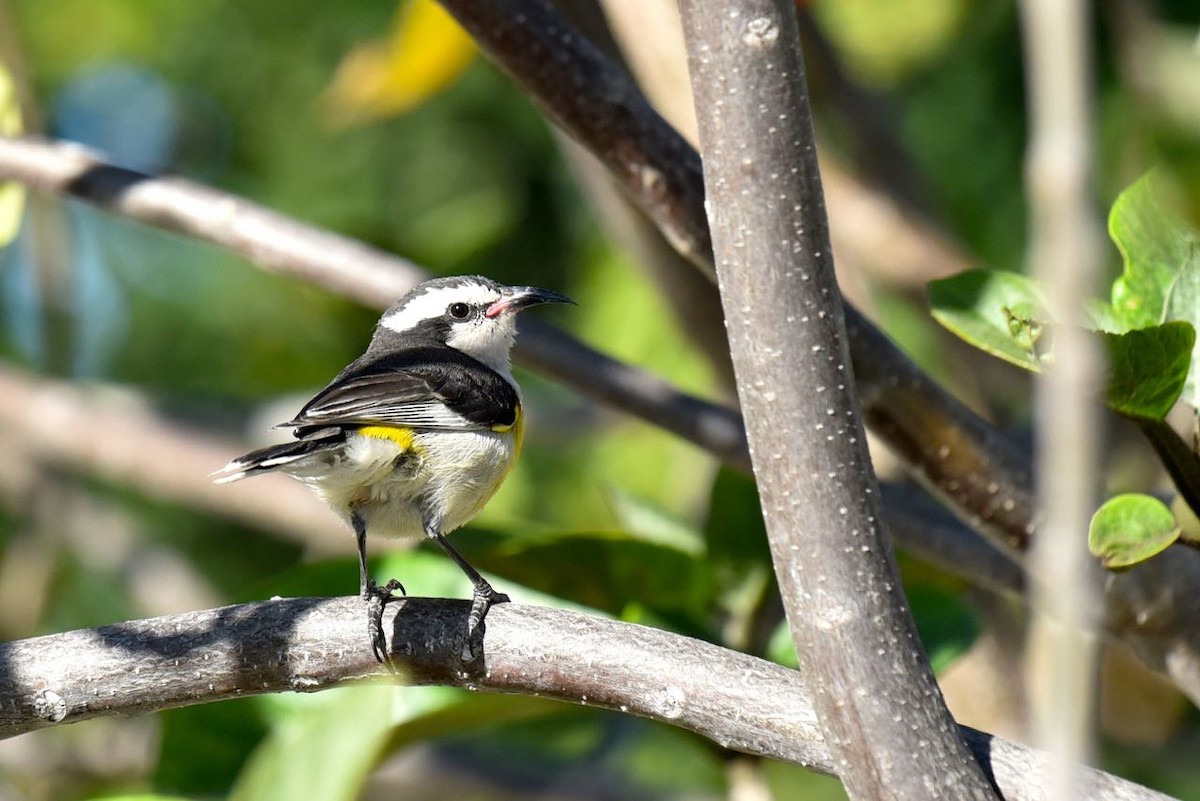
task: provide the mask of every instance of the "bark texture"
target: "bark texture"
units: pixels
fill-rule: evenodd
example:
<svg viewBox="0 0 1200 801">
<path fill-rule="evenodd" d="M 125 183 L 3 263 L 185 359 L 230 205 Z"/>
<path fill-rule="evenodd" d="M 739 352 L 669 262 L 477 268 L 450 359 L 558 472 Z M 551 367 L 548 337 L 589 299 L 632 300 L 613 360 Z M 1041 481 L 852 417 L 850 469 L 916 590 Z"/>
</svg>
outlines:
<svg viewBox="0 0 1200 801">
<path fill-rule="evenodd" d="M 930 670 L 901 589 L 869 456 L 851 368 L 846 329 L 834 269 L 794 10 L 791 0 L 682 0 L 681 5 L 703 155 L 707 208 L 739 393 L 774 562 L 794 642 L 814 692 L 813 701 L 849 796 L 856 799 L 992 799 L 995 794 L 961 739 Z"/>
</svg>

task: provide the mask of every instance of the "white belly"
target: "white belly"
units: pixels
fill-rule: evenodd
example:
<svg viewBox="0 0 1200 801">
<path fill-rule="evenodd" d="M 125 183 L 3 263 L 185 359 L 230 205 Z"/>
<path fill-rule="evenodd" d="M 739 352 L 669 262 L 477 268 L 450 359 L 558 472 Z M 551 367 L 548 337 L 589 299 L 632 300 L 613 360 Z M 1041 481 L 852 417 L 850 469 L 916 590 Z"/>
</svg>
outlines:
<svg viewBox="0 0 1200 801">
<path fill-rule="evenodd" d="M 432 522 L 442 534 L 459 528 L 475 516 L 498 489 L 515 458 L 515 442 L 512 432 L 469 431 L 455 432 L 418 432 L 407 450 L 391 439 L 351 434 L 341 452 L 320 455 L 282 468 L 308 485 L 333 508 L 348 518 L 352 508 L 364 516 L 369 534 L 412 539 L 423 537 L 425 522 Z"/>
</svg>

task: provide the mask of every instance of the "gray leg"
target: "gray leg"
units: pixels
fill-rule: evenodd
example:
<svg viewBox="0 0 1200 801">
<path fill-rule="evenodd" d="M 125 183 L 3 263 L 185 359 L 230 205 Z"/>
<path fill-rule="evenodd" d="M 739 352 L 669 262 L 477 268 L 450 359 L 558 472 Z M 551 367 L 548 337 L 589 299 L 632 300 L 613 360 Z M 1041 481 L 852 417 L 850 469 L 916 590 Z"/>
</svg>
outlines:
<svg viewBox="0 0 1200 801">
<path fill-rule="evenodd" d="M 352 525 L 355 531 L 360 571 L 360 597 L 367 601 L 368 609 L 368 634 L 372 650 L 378 662 L 388 663 L 388 653 L 383 629 L 382 616 L 386 605 L 398 597 L 392 593 L 398 589 L 403 595 L 405 591 L 401 583 L 393 578 L 380 587 L 369 577 L 366 554 L 366 520 L 356 511 L 352 511 L 350 516 Z"/>
<path fill-rule="evenodd" d="M 426 524 L 426 534 L 433 540 L 451 557 L 473 584 L 473 593 L 472 606 L 468 617 L 466 642 L 463 653 L 464 660 L 473 659 L 472 643 L 488 611 L 493 604 L 509 602 L 510 598 L 506 595 L 495 591 L 488 581 L 481 576 L 432 524 Z"/>
</svg>

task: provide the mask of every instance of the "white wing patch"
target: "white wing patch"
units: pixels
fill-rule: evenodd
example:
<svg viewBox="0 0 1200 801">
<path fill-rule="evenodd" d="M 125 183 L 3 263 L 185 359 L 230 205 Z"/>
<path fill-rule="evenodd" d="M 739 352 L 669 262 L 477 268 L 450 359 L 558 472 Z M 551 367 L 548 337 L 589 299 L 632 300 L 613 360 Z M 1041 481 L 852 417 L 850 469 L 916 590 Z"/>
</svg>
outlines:
<svg viewBox="0 0 1200 801">
<path fill-rule="evenodd" d="M 447 430 L 487 430 L 487 426 L 472 422 L 438 401 L 394 404 L 364 404 L 360 402 L 324 405 L 307 413 L 305 417 L 305 425 L 327 422 L 335 423 L 388 424 L 407 427 Z"/>
</svg>

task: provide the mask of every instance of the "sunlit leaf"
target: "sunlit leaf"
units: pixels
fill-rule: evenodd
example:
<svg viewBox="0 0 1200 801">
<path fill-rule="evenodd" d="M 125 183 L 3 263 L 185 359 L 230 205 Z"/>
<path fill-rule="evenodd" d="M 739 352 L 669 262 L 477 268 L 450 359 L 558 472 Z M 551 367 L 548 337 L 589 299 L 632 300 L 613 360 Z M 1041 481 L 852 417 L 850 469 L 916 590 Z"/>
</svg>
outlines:
<svg viewBox="0 0 1200 801">
<path fill-rule="evenodd" d="M 159 756 L 153 777 L 153 787 L 194 796 L 215 796 L 224 794 L 242 769 L 246 756 L 265 736 L 267 728 L 262 719 L 261 707 L 257 700 L 247 698 L 220 703 L 195 705 L 166 711 L 158 716 L 161 731 L 158 750 Z"/>
<path fill-rule="evenodd" d="M 606 494 L 620 527 L 633 538 L 677 549 L 691 556 L 701 555 L 705 550 L 701 535 L 683 519 L 671 513 L 662 506 L 646 498 L 610 484 L 606 489 Z"/>
<path fill-rule="evenodd" d="M 1146 560 L 1162 551 L 1174 542 L 1180 535 L 1180 528 L 1170 508 L 1154 497 L 1142 494 L 1123 494 L 1106 501 L 1093 516 L 1089 528 L 1089 550 L 1109 568 L 1127 567 Z"/>
<path fill-rule="evenodd" d="M 1113 284 L 1112 303 L 1114 314 L 1125 330 L 1145 327 L 1178 320 L 1189 322 L 1194 328 L 1200 325 L 1200 231 L 1184 222 L 1154 174 L 1149 173 L 1127 188 L 1114 203 L 1109 219 L 1109 232 L 1126 261 L 1123 275 Z M 1200 387 L 1196 376 L 1200 367 L 1200 352 L 1193 355 L 1187 381 L 1183 390 L 1183 399 L 1194 407 L 1200 405 Z"/>
<path fill-rule="evenodd" d="M 354 49 L 343 60 L 327 92 L 328 107 L 337 122 L 348 123 L 403 114 L 454 83 L 474 60 L 476 49 L 474 42 L 435 0 L 409 0 L 401 3 L 391 35 L 385 40 L 369 42 Z"/>
<path fill-rule="evenodd" d="M 470 528 L 454 536 L 462 552 L 475 566 L 523 586 L 581 606 L 618 616 L 632 605 L 639 605 L 661 616 L 684 615 L 698 620 L 711 609 L 713 586 L 706 559 L 689 555 L 677 548 L 635 538 L 622 531 L 581 532 L 538 540 L 505 536 Z"/>
<path fill-rule="evenodd" d="M 1106 390 L 1106 402 L 1114 411 L 1130 417 L 1161 421 L 1175 404 L 1184 388 L 1191 364 L 1196 335 L 1194 328 L 1187 322 L 1176 321 L 1157 326 L 1115 334 L 1102 334 L 1107 351 L 1110 372 Z"/>
<path fill-rule="evenodd" d="M 973 270 L 930 282 L 928 292 L 933 315 L 941 324 L 969 343 L 995 356 L 1025 369 L 1036 372 L 1042 369 L 1043 354 L 1047 349 L 1046 317 L 1041 292 L 1029 278 L 1015 273 L 1000 271 Z"/>
<path fill-rule="evenodd" d="M 147 793 L 148 794 L 106 795 L 93 797 L 90 801 L 193 801 L 182 796 Z"/>
<path fill-rule="evenodd" d="M 350 801 L 360 796 L 362 783 L 376 762 L 396 719 L 399 688 L 391 685 L 366 685 L 332 690 L 325 693 L 288 698 L 295 705 L 303 707 L 288 717 L 278 721 L 268 736 L 250 756 L 229 797 L 233 801 L 272 801 L 283 798 L 293 801 Z"/>
</svg>

